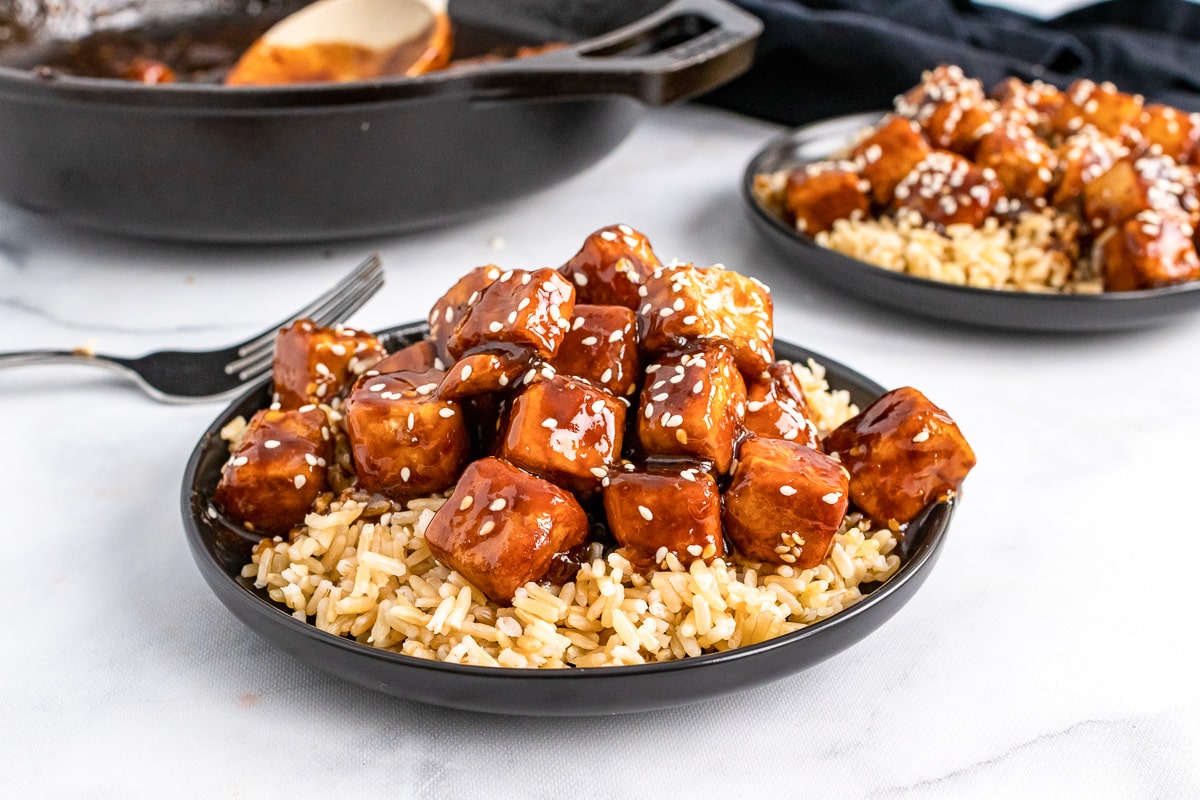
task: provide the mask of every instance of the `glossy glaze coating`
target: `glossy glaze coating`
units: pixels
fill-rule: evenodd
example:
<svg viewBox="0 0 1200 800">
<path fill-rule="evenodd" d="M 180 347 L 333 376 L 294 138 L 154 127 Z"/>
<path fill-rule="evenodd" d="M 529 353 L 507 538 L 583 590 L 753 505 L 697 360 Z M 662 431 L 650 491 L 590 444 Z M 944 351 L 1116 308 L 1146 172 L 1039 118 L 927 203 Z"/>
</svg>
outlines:
<svg viewBox="0 0 1200 800">
<path fill-rule="evenodd" d="M 603 490 L 604 511 L 609 529 L 632 564 L 643 569 L 654 569 L 666 552 L 672 552 L 685 566 L 698 559 L 707 560 L 724 555 L 724 541 L 721 523 L 721 501 L 716 482 L 710 474 L 694 467 L 679 470 L 658 469 L 614 472 Z"/>
<path fill-rule="evenodd" d="M 438 355 L 436 346 L 432 341 L 427 339 L 410 345 L 386 356 L 378 362 L 364 374 L 383 374 L 395 372 L 424 372 L 432 370 L 445 370 L 445 364 Z"/>
<path fill-rule="evenodd" d="M 508 603 L 518 588 L 528 582 L 542 579 L 551 567 L 556 555 L 570 552 L 586 540 L 588 527 L 586 513 L 568 492 L 497 458 L 485 458 L 470 464 L 463 473 L 453 494 L 433 517 L 425 533 L 426 540 L 435 557 L 458 571 L 489 598 L 500 603 Z"/>
<path fill-rule="evenodd" d="M 273 369 L 277 400 L 283 408 L 295 408 L 312 403 L 327 403 L 345 392 L 358 374 L 371 367 L 386 354 L 384 349 L 374 335 L 348 327 L 319 328 L 310 320 L 300 320 L 278 333 Z"/>
<path fill-rule="evenodd" d="M 820 438 L 803 390 L 790 362 L 775 362 L 765 372 L 746 380 L 747 403 L 744 424 L 748 431 L 761 437 L 792 441 L 821 451 Z"/>
<path fill-rule="evenodd" d="M 1010 122 L 1006 124 L 1001 124 L 980 139 L 975 152 L 975 160 L 981 167 L 992 168 L 1008 196 L 1034 207 L 1044 207 L 1047 203 L 1047 195 L 1054 179 L 1058 159 L 1052 148 L 1027 125 Z"/>
<path fill-rule="evenodd" d="M 1141 144 L 1148 148 L 1156 148 L 1158 152 L 1181 163 L 1185 163 L 1197 154 L 1197 148 L 1200 144 L 1200 114 L 1186 112 L 1166 105 L 1151 103 L 1144 106 L 1137 123 L 1137 130 Z"/>
<path fill-rule="evenodd" d="M 899 114 L 916 122 L 934 148 L 948 150 L 964 155 L 970 155 L 978 139 L 993 128 L 994 103 L 986 99 L 979 81 L 966 77 L 961 68 L 953 65 L 941 65 L 921 76 L 923 81 L 896 100 L 896 109 Z"/>
<path fill-rule="evenodd" d="M 1107 291 L 1124 291 L 1151 288 L 1200 279 L 1200 263 L 1193 238 L 1194 231 L 1190 223 L 1169 215 L 1165 216 L 1152 211 L 1145 211 L 1102 236 L 1098 243 L 1097 267 L 1101 270 Z"/>
<path fill-rule="evenodd" d="M 1118 161 L 1108 170 L 1086 185 L 1083 191 L 1083 204 L 1084 216 L 1093 231 L 1097 231 L 1123 223 L 1143 211 L 1154 211 L 1161 215 L 1181 218 L 1193 225 L 1200 219 L 1200 204 L 1197 200 L 1194 178 L 1190 169 L 1162 155 L 1130 155 Z"/>
<path fill-rule="evenodd" d="M 442 373 L 432 371 L 424 373 L 393 373 L 362 378 L 345 403 L 345 423 L 360 487 L 399 500 L 427 495 L 451 487 L 469 458 L 471 443 L 462 409 L 459 404 L 436 397 L 434 392 Z"/>
<path fill-rule="evenodd" d="M 454 363 L 445 376 L 438 390 L 439 397 L 451 400 L 459 400 L 494 393 L 502 393 L 518 385 L 522 376 L 530 365 L 531 358 L 529 349 L 497 348 L 496 352 L 478 353 L 464 356 Z"/>
<path fill-rule="evenodd" d="M 1065 100 L 1061 91 L 1055 86 L 1036 80 L 1028 83 L 1017 78 L 1007 78 L 992 88 L 989 96 L 998 102 L 998 114 L 1002 121 L 1015 123 L 1031 127 L 1039 136 L 1046 137 L 1051 133 L 1054 119 Z"/>
<path fill-rule="evenodd" d="M 438 355 L 448 367 L 453 362 L 453 357 L 449 354 L 448 343 L 454 330 L 466 315 L 467 311 L 481 298 L 483 293 L 504 271 L 494 265 L 487 265 L 473 269 L 461 278 L 440 298 L 434 304 L 428 316 L 429 328 L 429 338 L 437 349 Z"/>
<path fill-rule="evenodd" d="M 858 172 L 854 162 L 823 162 L 792 171 L 787 178 L 784 205 L 800 232 L 811 235 L 831 230 L 836 219 L 861 218 L 869 214 L 871 208 L 870 185 Z"/>
<path fill-rule="evenodd" d="M 589 235 L 579 252 L 558 270 L 576 287 L 578 302 L 595 305 L 617 305 L 635 309 L 641 305 L 638 289 L 661 264 L 645 236 L 627 225 L 621 224 L 602 228 Z"/>
<path fill-rule="evenodd" d="M 850 473 L 850 494 L 854 503 L 880 525 L 903 525 L 912 520 L 926 505 L 955 491 L 975 463 L 975 455 L 953 419 L 916 389 L 905 387 L 884 394 L 861 413 L 830 433 L 825 440 L 826 451 L 837 456 Z"/>
<path fill-rule="evenodd" d="M 620 457 L 625 427 L 625 404 L 610 393 L 581 381 L 563 376 L 556 376 L 548 380 L 535 381 L 514 397 L 499 443 L 499 454 L 512 463 L 578 493 L 587 494 L 597 491 L 610 466 Z"/>
<path fill-rule="evenodd" d="M 787 441 L 754 437 L 743 442 L 739 450 L 737 465 L 725 494 L 723 519 L 726 535 L 740 554 L 749 559 L 790 565 L 803 569 L 817 566 L 825 557 L 848 508 L 849 485 L 845 470 L 834 460 L 811 448 Z"/>
<path fill-rule="evenodd" d="M 740 435 L 746 407 L 745 383 L 728 348 L 722 345 L 710 345 L 693 351 L 664 355 L 647 367 L 645 384 L 640 396 L 637 419 L 638 442 L 644 454 L 688 456 L 712 462 L 718 474 L 726 474 L 733 459 L 735 443 Z"/>
<path fill-rule="evenodd" d="M 575 306 L 572 324 L 551 364 L 559 373 L 583 379 L 620 397 L 627 397 L 636 393 L 641 377 L 641 371 L 636 316 L 630 308 L 610 305 L 601 306 L 580 304 Z"/>
<path fill-rule="evenodd" d="M 740 370 L 754 375 L 766 369 L 773 360 L 773 306 L 768 289 L 762 283 L 719 266 L 699 268 L 689 264 L 662 268 L 653 273 L 645 284 L 642 305 L 639 310 L 639 323 L 643 347 L 650 353 L 661 353 L 701 341 L 729 344 Z"/>
<path fill-rule="evenodd" d="M 260 410 L 251 417 L 239 446 L 235 449 L 222 469 L 221 478 L 214 493 L 214 501 L 224 512 L 258 533 L 282 536 L 303 520 L 313 502 L 327 487 L 328 464 L 333 458 L 333 443 L 324 412 L 313 405 L 294 410 Z"/>
<path fill-rule="evenodd" d="M 873 199 L 879 206 L 891 203 L 895 189 L 908 173 L 931 152 L 931 148 L 920 133 L 917 124 L 900 115 L 892 115 L 876 131 L 857 144 L 851 152 L 851 158 L 859 165 L 862 176 L 869 182 Z"/>
<path fill-rule="evenodd" d="M 1054 206 L 1061 209 L 1071 209 L 1074 203 L 1079 202 L 1087 185 L 1110 169 L 1117 160 L 1128 153 L 1128 148 L 1116 140 L 1102 135 L 1093 128 L 1088 127 L 1062 140 L 1056 151 L 1059 167 L 1054 191 L 1051 199 Z"/>
<path fill-rule="evenodd" d="M 1063 94 L 1063 100 L 1053 120 L 1053 129 L 1061 135 L 1068 135 L 1090 125 L 1105 135 L 1119 139 L 1127 135 L 1130 130 L 1136 128 L 1141 114 L 1143 100 L 1141 96 L 1120 92 L 1110 83 L 1097 84 L 1091 80 L 1081 79 L 1071 84 Z"/>
<path fill-rule="evenodd" d="M 463 318 L 451 335 L 448 346 L 449 353 L 456 358 L 497 347 L 527 348 L 535 358 L 552 359 L 570 326 L 575 302 L 575 288 L 555 270 L 541 269 L 536 271 L 510 270 L 504 272 L 484 290 L 478 301 L 467 309 Z"/>
<path fill-rule="evenodd" d="M 898 211 L 915 211 L 925 220 L 941 226 L 964 224 L 979 228 L 992 213 L 1003 194 L 1003 188 L 990 168 L 980 167 L 959 155 L 946 151 L 934 151 L 915 167 L 896 188 L 893 203 Z"/>
</svg>

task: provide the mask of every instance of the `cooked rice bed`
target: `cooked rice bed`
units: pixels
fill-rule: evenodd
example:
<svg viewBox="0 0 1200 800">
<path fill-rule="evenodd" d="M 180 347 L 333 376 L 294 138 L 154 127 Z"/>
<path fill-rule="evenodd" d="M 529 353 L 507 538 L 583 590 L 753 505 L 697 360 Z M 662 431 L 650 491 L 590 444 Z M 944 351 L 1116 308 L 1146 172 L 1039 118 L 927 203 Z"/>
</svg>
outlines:
<svg viewBox="0 0 1200 800">
<path fill-rule="evenodd" d="M 898 570 L 897 539 L 890 530 L 871 531 L 869 522 L 856 513 L 846 517 L 823 564 L 808 570 L 734 560 L 695 561 L 688 569 L 668 553 L 651 574 L 638 573 L 619 552 L 602 553 L 598 544 L 571 581 L 558 585 L 525 584 L 508 608 L 493 603 L 455 571 L 435 561 L 424 541 L 424 531 L 444 497 L 418 499 L 369 519 L 363 516 L 365 505 L 352 501 L 334 504 L 326 513 L 311 513 L 290 541 L 263 540 L 241 574 L 298 617 L 330 633 L 399 653 L 453 663 L 526 668 L 551 668 L 625 665 L 666 661 L 753 644 L 800 629 L 830 616 L 862 599 L 862 585 L 885 580 Z M 819 429 L 827 432 L 858 412 L 844 391 L 830 391 L 821 366 L 809 361 L 809 367 L 795 366 Z"/>
</svg>

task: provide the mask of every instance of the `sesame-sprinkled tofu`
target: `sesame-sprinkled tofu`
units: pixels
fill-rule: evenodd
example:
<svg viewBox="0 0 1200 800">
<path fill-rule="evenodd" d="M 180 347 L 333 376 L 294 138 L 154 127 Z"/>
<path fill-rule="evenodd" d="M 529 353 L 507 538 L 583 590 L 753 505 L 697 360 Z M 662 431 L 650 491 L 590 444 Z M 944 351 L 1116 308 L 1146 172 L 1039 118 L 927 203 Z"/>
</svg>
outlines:
<svg viewBox="0 0 1200 800">
<path fill-rule="evenodd" d="M 1063 140 L 1056 151 L 1059 165 L 1055 188 L 1051 200 L 1052 205 L 1060 209 L 1068 208 L 1081 198 L 1086 186 L 1109 170 L 1118 160 L 1128 154 L 1128 148 L 1119 141 L 1101 133 L 1093 127 L 1089 126 Z"/>
<path fill-rule="evenodd" d="M 700 349 L 664 355 L 648 366 L 638 409 L 637 428 L 641 449 L 649 456 L 687 456 L 712 462 L 718 475 L 727 473 L 733 460 L 735 441 L 740 432 L 746 411 L 746 390 L 744 381 L 729 350 L 725 346 L 710 345 Z"/>
<path fill-rule="evenodd" d="M 296 408 L 313 403 L 328 403 L 342 395 L 359 375 L 372 367 L 385 356 L 385 349 L 374 335 L 341 325 L 327 328 L 317 326 L 311 320 L 303 319 L 280 331 L 277 336 L 273 367 L 275 395 L 282 408 Z"/>
<path fill-rule="evenodd" d="M 892 116 L 873 133 L 857 145 L 851 152 L 851 158 L 859 164 L 861 176 L 869 182 L 873 199 L 877 204 L 884 205 L 891 203 L 895 189 L 910 171 L 931 152 L 931 148 L 913 121 L 901 116 Z"/>
<path fill-rule="evenodd" d="M 1165 286 L 1200 279 L 1200 263 L 1193 240 L 1194 230 L 1190 223 L 1175 216 L 1161 214 L 1154 211 L 1144 211 L 1121 225 L 1106 232 L 1097 242 L 1098 260 L 1097 268 L 1103 276 L 1105 291 L 1127 291 Z"/>
<path fill-rule="evenodd" d="M 861 413 L 830 433 L 824 441 L 826 452 L 836 455 L 850 473 L 850 495 L 854 504 L 878 524 L 895 528 L 911 522 L 929 503 L 955 492 L 976 462 L 972 449 L 951 417 L 916 389 L 905 387 L 884 394 Z"/>
<path fill-rule="evenodd" d="M 915 167 L 895 189 L 894 204 L 897 208 L 915 211 L 927 222 L 942 226 L 961 224 L 979 228 L 1005 195 L 993 169 L 976 165 L 961 156 L 945 151 L 935 151 Z"/>
<path fill-rule="evenodd" d="M 436 302 L 431 310 L 428 318 L 430 330 L 429 337 L 436 347 L 438 356 L 448 367 L 453 361 L 448 350 L 448 343 L 452 334 L 467 312 L 480 298 L 485 290 L 503 274 L 503 270 L 493 264 L 474 268 L 460 279 Z"/>
<path fill-rule="evenodd" d="M 327 489 L 328 464 L 333 457 L 333 444 L 325 413 L 313 404 L 299 409 L 279 410 L 264 409 L 256 413 L 248 424 L 241 442 L 225 465 L 214 495 L 216 505 L 254 531 L 270 535 L 284 535 L 294 526 L 302 523 L 314 500 Z"/>
<path fill-rule="evenodd" d="M 700 268 L 688 264 L 668 267 L 655 271 L 647 281 L 639 316 L 642 344 L 647 353 L 655 354 L 682 348 L 697 342 L 720 342 L 730 345 L 740 370 L 748 374 L 756 374 L 766 369 L 773 360 L 773 304 L 768 290 L 762 283 L 719 266 Z"/>
<path fill-rule="evenodd" d="M 444 371 L 446 365 L 438 355 L 436 347 L 431 340 L 422 340 L 388 355 L 375 364 L 365 375 L 382 374 L 397 372 L 424 372 L 432 370 Z"/>
<path fill-rule="evenodd" d="M 784 207 L 799 231 L 811 236 L 831 229 L 837 219 L 860 219 L 869 213 L 871 203 L 869 193 L 871 187 L 868 181 L 860 175 L 854 162 L 818 162 L 790 171 L 785 190 Z"/>
<path fill-rule="evenodd" d="M 1177 216 L 1194 224 L 1197 220 L 1198 205 L 1192 172 L 1165 156 L 1146 155 L 1138 156 L 1131 155 L 1118 161 L 1107 171 L 1086 185 L 1083 192 L 1084 215 L 1093 232 L 1123 223 L 1143 211 L 1152 210 L 1164 216 Z"/>
<path fill-rule="evenodd" d="M 581 304 L 575 306 L 571 328 L 551 363 L 558 373 L 583 379 L 621 398 L 635 394 L 641 378 L 636 317 L 633 310 L 622 306 Z"/>
<path fill-rule="evenodd" d="M 621 224 L 606 227 L 596 231 L 588 237 L 580 251 L 558 270 L 576 287 L 578 302 L 595 305 L 617 305 L 635 309 L 640 305 L 638 289 L 649 275 L 661 265 L 645 236 L 627 225 Z"/>
<path fill-rule="evenodd" d="M 724 497 L 724 530 L 734 548 L 745 558 L 806 569 L 817 566 L 825 557 L 847 511 L 849 486 L 845 470 L 834 460 L 811 448 L 787 441 L 754 437 L 743 442 L 739 450 L 738 463 Z"/>
<path fill-rule="evenodd" d="M 721 501 L 715 478 L 692 465 L 679 468 L 614 472 L 603 492 L 604 508 L 609 529 L 632 564 L 653 569 L 671 552 L 685 565 L 699 559 L 707 561 L 725 554 L 721 523 Z"/>
<path fill-rule="evenodd" d="M 916 121 L 932 147 L 969 155 L 978 139 L 992 129 L 996 103 L 986 98 L 982 86 L 978 80 L 966 77 L 959 66 L 943 65 L 923 74 L 921 83 L 895 100 L 896 114 Z"/>
<path fill-rule="evenodd" d="M 1200 144 L 1200 114 L 1186 112 L 1163 104 L 1147 104 L 1143 109 L 1137 124 L 1137 130 L 1145 146 L 1179 162 L 1184 163 Z"/>
<path fill-rule="evenodd" d="M 497 603 L 510 603 L 518 588 L 544 578 L 557 561 L 586 543 L 589 531 L 586 513 L 567 491 L 497 458 L 486 458 L 469 464 L 450 498 L 438 510 L 426 529 L 425 540 L 434 556 L 463 575 L 473 585 Z"/>
<path fill-rule="evenodd" d="M 747 398 L 745 424 L 747 430 L 763 438 L 788 440 L 820 450 L 821 446 L 818 432 L 801 385 L 790 362 L 775 362 L 763 373 L 746 379 Z"/>
<path fill-rule="evenodd" d="M 1027 83 L 1015 77 L 1009 77 L 993 88 L 989 95 L 998 102 L 998 114 L 1005 122 L 1013 122 L 1031 127 L 1041 137 L 1046 137 L 1051 133 L 1054 119 L 1065 100 L 1063 93 L 1055 86 L 1037 80 Z"/>
<path fill-rule="evenodd" d="M 999 126 L 981 138 L 976 151 L 975 162 L 981 167 L 991 168 L 1008 196 L 1038 208 L 1046 206 L 1046 197 L 1053 182 L 1058 159 L 1054 151 L 1027 126 L 1010 123 Z"/>
<path fill-rule="evenodd" d="M 598 491 L 612 464 L 620 457 L 625 425 L 625 404 L 610 393 L 579 380 L 562 376 L 556 376 L 547 380 L 539 380 L 528 385 L 513 400 L 499 440 L 499 455 L 517 466 L 544 477 L 572 491 L 585 495 Z"/>
<path fill-rule="evenodd" d="M 445 489 L 453 484 L 469 457 L 470 445 L 467 425 L 459 404 L 439 398 L 434 394 L 442 373 L 432 371 L 424 373 L 395 373 L 363 378 L 355 387 L 345 404 L 345 425 L 360 486 L 367 491 L 376 492 L 397 500 L 405 500 Z"/>
<path fill-rule="evenodd" d="M 1064 100 L 1055 116 L 1053 126 L 1058 135 L 1067 136 L 1077 132 L 1087 125 L 1091 125 L 1103 134 L 1120 139 L 1127 135 L 1129 131 L 1136 128 L 1141 115 L 1143 100 L 1142 96 L 1119 92 L 1112 83 L 1106 82 L 1098 84 L 1090 80 L 1080 79 L 1071 84 L 1064 93 Z"/>
<path fill-rule="evenodd" d="M 527 353 L 512 353 L 501 351 L 467 355 L 457 361 L 446 373 L 438 389 L 438 397 L 450 400 L 462 400 L 516 387 L 529 367 L 530 361 Z"/>
<path fill-rule="evenodd" d="M 561 274 L 548 268 L 534 271 L 510 270 L 503 272 L 482 294 L 476 303 L 470 307 L 450 338 L 448 348 L 455 359 L 474 353 L 518 350 L 543 359 L 549 359 L 553 357 L 570 327 L 575 303 L 575 289 Z"/>
</svg>

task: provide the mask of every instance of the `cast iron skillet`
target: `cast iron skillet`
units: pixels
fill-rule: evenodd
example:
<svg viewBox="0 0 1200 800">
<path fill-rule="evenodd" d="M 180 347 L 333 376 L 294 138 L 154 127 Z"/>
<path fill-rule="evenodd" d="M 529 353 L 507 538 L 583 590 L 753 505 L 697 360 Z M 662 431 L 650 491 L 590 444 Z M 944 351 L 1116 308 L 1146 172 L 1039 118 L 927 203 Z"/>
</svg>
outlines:
<svg viewBox="0 0 1200 800">
<path fill-rule="evenodd" d="M 686 704 L 728 694 L 782 678 L 829 658 L 864 638 L 898 611 L 926 579 L 940 552 L 955 508 L 950 502 L 933 503 L 909 526 L 899 571 L 855 606 L 803 630 L 749 647 L 661 664 L 545 671 L 478 667 L 440 663 L 380 650 L 324 632 L 296 619 L 239 576 L 242 565 L 248 562 L 252 538 L 243 528 L 209 512 L 211 496 L 229 452 L 218 431 L 239 414 L 247 417 L 269 403 L 269 385 L 263 380 L 232 403 L 205 432 L 188 462 L 182 486 L 182 513 L 189 546 L 202 575 L 218 598 L 242 621 L 273 644 L 310 665 L 345 680 L 395 696 L 438 705 L 494 713 L 563 716 L 633 712 Z M 885 391 L 882 386 L 836 362 L 796 346 L 776 341 L 778 357 L 802 363 L 811 357 L 826 367 L 830 385 L 849 391 L 854 402 L 863 407 Z M 418 340 L 428 328 L 419 322 L 380 333 L 389 350 Z"/>
<path fill-rule="evenodd" d="M 118 80 L 50 77 L 26 70 L 53 41 L 79 37 L 101 25 L 172 25 L 246 10 L 260 0 L 103 0 L 85 5 L 115 12 L 110 16 L 75 13 L 30 14 L 18 25 L 2 18 L 0 44 L 0 197 L 18 206 L 78 225 L 144 237 L 205 241 L 276 242 L 363 236 L 433 225 L 496 206 L 563 181 L 607 154 L 630 132 L 646 104 L 666 105 L 707 91 L 748 69 L 761 23 L 722 0 L 453 0 L 449 11 L 455 22 L 509 45 L 567 41 L 571 47 L 533 58 L 475 66 L 413 78 L 331 85 L 231 88 L 191 84 L 148 86 Z M 14 0 L 0 7 L 27 6 L 34 0 Z M 303 6 L 303 0 L 282 0 L 282 6 Z"/>
<path fill-rule="evenodd" d="M 1158 289 L 1088 295 L 1058 295 L 971 288 L 893 272 L 822 247 L 759 203 L 753 192 L 754 175 L 790 169 L 846 148 L 857 131 L 878 121 L 880 111 L 821 121 L 798 128 L 773 140 L 751 160 L 743 176 L 742 195 L 753 223 L 785 254 L 798 271 L 865 300 L 923 316 L 988 327 L 1034 331 L 1073 332 L 1106 331 L 1146 327 L 1200 311 L 1200 281 Z"/>
</svg>

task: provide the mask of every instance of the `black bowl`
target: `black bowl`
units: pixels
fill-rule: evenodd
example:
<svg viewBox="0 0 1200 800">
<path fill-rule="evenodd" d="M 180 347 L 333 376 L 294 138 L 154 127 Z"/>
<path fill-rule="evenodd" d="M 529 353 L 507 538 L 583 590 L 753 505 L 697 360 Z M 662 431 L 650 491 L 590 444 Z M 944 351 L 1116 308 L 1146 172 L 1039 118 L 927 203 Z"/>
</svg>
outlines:
<svg viewBox="0 0 1200 800">
<path fill-rule="evenodd" d="M 1157 289 L 1089 295 L 1042 294 L 968 287 L 897 273 L 824 248 L 758 202 L 753 191 L 755 175 L 785 170 L 818 160 L 847 147 L 855 133 L 879 120 L 881 111 L 829 119 L 801 127 L 775 138 L 751 160 L 743 176 L 742 193 L 752 221 L 790 260 L 800 272 L 860 298 L 921 316 L 975 325 L 1016 330 L 1070 332 L 1107 331 L 1148 327 L 1200 310 L 1200 281 Z"/>
<path fill-rule="evenodd" d="M 251 629 L 305 663 L 343 679 L 402 698 L 463 709 L 499 713 L 557 716 L 634 712 L 684 704 L 720 696 L 785 677 L 828 658 L 866 637 L 899 610 L 926 579 L 944 542 L 955 506 L 947 501 L 930 505 L 911 525 L 903 544 L 901 568 L 892 578 L 874 588 L 856 605 L 802 630 L 754 645 L 726 652 L 658 664 L 554 670 L 531 670 L 466 666 L 431 661 L 380 650 L 320 630 L 291 616 L 239 575 L 253 539 L 244 529 L 210 513 L 210 499 L 229 451 L 218 431 L 237 415 L 248 416 L 269 402 L 268 382 L 261 381 L 231 404 L 205 432 L 187 464 L 182 489 L 182 512 L 189 546 L 201 573 L 218 598 Z M 803 363 L 810 357 L 825 365 L 830 386 L 848 390 L 855 403 L 866 406 L 885 389 L 837 362 L 788 343 L 776 342 L 778 357 Z M 426 331 L 424 324 L 410 324 L 381 333 L 389 349 L 417 339 Z"/>
</svg>

